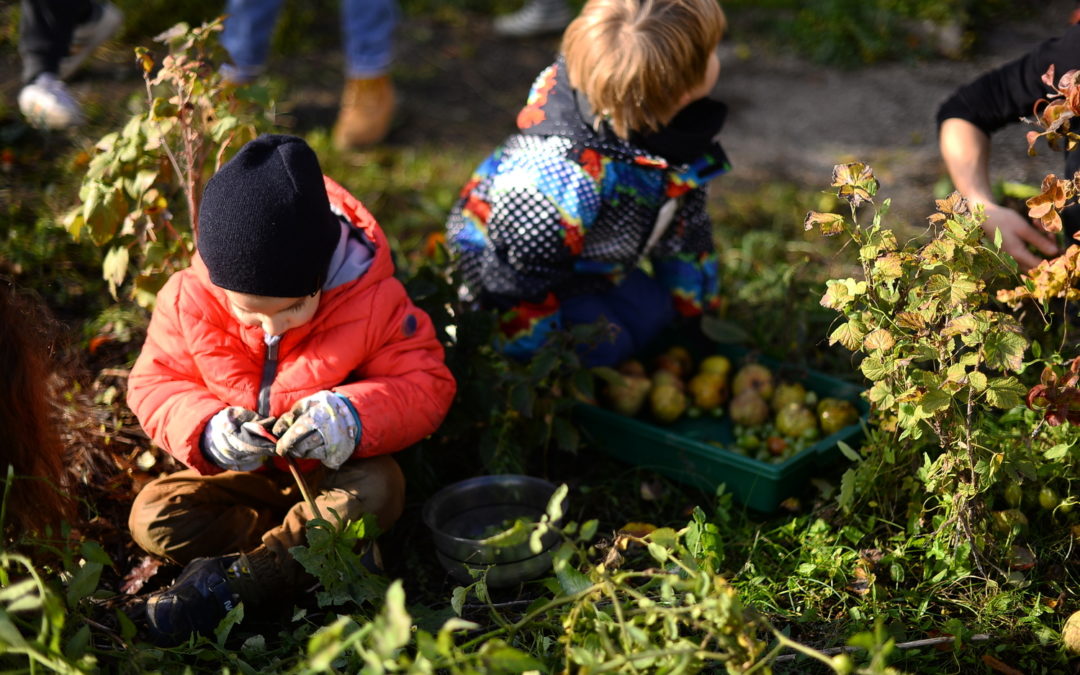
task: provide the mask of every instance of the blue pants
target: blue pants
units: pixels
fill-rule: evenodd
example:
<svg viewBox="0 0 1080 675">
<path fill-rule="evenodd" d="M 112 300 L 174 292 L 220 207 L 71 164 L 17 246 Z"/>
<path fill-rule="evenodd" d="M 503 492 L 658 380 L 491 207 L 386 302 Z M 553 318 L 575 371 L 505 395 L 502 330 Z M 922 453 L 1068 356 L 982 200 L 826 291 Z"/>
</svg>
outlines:
<svg viewBox="0 0 1080 675">
<path fill-rule="evenodd" d="M 566 326 L 593 323 L 603 316 L 616 328 L 612 341 L 602 341 L 594 346 L 584 345 L 580 351 L 586 366 L 614 366 L 638 354 L 677 318 L 669 291 L 641 270 L 635 270 L 621 283 L 606 293 L 573 297 L 561 302 L 562 320 Z"/>
<path fill-rule="evenodd" d="M 389 68 L 392 58 L 392 35 L 398 19 L 398 8 L 395 0 L 342 0 L 342 26 L 347 78 L 369 78 L 385 74 Z M 225 7 L 228 17 L 225 22 L 221 41 L 233 61 L 234 67 L 229 74 L 238 80 L 244 81 L 253 79 L 261 74 L 268 57 L 272 35 L 283 0 L 228 0 Z"/>
<path fill-rule="evenodd" d="M 29 84 L 43 72 L 58 74 L 60 62 L 69 52 L 75 27 L 79 22 L 87 20 L 92 8 L 91 0 L 22 0 L 21 5 L 19 42 L 18 49 L 22 62 L 22 84 Z"/>
</svg>

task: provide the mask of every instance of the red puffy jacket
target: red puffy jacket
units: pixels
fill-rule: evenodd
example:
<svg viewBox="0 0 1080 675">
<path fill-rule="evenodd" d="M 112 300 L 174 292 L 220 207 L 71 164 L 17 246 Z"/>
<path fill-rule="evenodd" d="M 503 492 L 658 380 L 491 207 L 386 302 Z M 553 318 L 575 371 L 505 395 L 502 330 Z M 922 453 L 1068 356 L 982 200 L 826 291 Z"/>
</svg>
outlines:
<svg viewBox="0 0 1080 675">
<path fill-rule="evenodd" d="M 456 386 L 429 316 L 411 303 L 402 284 L 393 277 L 393 265 L 385 234 L 361 203 L 328 177 L 325 181 L 330 202 L 375 244 L 374 261 L 361 277 L 323 292 L 316 313 L 308 323 L 286 331 L 279 342 L 277 369 L 270 388 L 270 416 L 281 416 L 297 401 L 326 388 L 348 397 L 360 416 L 362 432 L 355 456 L 362 457 L 395 452 L 427 436 L 439 426 L 454 397 Z M 227 406 L 241 406 L 255 411 L 267 353 L 262 327 L 241 325 L 230 311 L 223 290 L 211 284 L 204 262 L 196 255 L 191 267 L 173 275 L 159 293 L 143 349 L 130 374 L 127 401 L 150 437 L 181 462 L 205 475 L 222 471 L 201 453 L 200 438 L 208 419 Z M 306 469 L 318 464 L 308 460 Z"/>
</svg>

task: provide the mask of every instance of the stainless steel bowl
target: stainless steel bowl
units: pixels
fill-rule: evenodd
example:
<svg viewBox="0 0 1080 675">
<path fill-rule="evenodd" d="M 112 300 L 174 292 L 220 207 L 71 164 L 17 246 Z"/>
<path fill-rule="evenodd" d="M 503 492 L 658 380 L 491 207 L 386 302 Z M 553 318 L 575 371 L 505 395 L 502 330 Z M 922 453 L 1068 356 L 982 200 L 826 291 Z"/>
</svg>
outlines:
<svg viewBox="0 0 1080 675">
<path fill-rule="evenodd" d="M 547 481 L 529 476 L 509 474 L 477 477 L 455 483 L 443 488 L 425 503 L 422 513 L 423 520 L 432 533 L 440 562 L 459 582 L 468 583 L 472 578 L 468 570 L 477 570 L 489 566 L 487 581 L 489 586 L 507 586 L 539 576 L 550 567 L 550 548 L 560 539 L 557 532 L 547 532 L 541 539 L 541 550 L 538 554 L 532 551 L 527 541 L 509 546 L 497 546 L 481 542 L 488 532 L 518 518 L 539 521 L 546 511 L 548 502 L 557 487 Z"/>
<path fill-rule="evenodd" d="M 468 585 L 486 571 L 486 582 L 489 588 L 503 588 L 515 585 L 541 576 L 552 567 L 551 551 L 546 551 L 538 555 L 515 562 L 486 565 L 473 565 L 448 557 L 436 550 L 436 555 L 440 563 L 458 583 Z"/>
</svg>

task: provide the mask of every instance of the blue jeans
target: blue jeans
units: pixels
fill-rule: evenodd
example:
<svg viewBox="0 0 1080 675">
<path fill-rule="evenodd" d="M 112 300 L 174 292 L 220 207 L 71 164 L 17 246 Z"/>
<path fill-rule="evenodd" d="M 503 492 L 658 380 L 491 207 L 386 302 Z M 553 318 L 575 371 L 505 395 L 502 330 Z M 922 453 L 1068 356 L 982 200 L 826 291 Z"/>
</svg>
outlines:
<svg viewBox="0 0 1080 675">
<path fill-rule="evenodd" d="M 92 8 L 91 0 L 22 0 L 18 49 L 22 62 L 22 84 L 29 85 L 39 75 L 45 72 L 57 74 L 61 60 L 69 53 L 74 30 L 79 22 L 87 20 Z"/>
<path fill-rule="evenodd" d="M 614 366 L 640 353 L 668 326 L 675 320 L 676 315 L 669 290 L 640 270 L 634 270 L 618 285 L 605 293 L 572 297 L 561 302 L 561 318 L 565 326 L 593 323 L 603 316 L 616 327 L 613 341 L 602 341 L 593 346 L 583 346 L 580 351 L 586 366 Z"/>
<path fill-rule="evenodd" d="M 389 68 L 392 58 L 392 37 L 399 15 L 396 0 L 342 0 L 342 26 L 346 65 L 346 77 L 351 78 L 369 78 L 385 74 Z M 227 0 L 225 11 L 228 15 L 221 38 L 222 44 L 229 53 L 234 65 L 226 70 L 227 75 L 239 81 L 253 80 L 262 73 L 268 57 L 272 35 L 283 0 Z"/>
</svg>

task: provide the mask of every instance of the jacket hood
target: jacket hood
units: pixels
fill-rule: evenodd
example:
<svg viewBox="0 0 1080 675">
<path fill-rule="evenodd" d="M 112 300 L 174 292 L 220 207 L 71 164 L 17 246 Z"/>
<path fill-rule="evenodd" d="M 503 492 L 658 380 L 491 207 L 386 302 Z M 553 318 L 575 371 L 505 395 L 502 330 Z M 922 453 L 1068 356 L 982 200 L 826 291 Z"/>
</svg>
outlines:
<svg viewBox="0 0 1080 675">
<path fill-rule="evenodd" d="M 730 170 L 730 163 L 720 143 L 715 139 L 726 119 L 727 107 L 724 103 L 708 98 L 699 99 L 683 108 L 666 126 L 655 132 L 641 134 L 633 133 L 628 141 L 617 136 L 607 123 L 597 118 L 584 94 L 569 85 L 564 58 L 560 57 L 539 75 L 532 86 L 526 105 L 518 114 L 517 124 L 521 133 L 528 135 L 558 135 L 568 138 L 576 144 L 589 147 L 603 146 L 604 153 L 614 159 L 678 172 L 685 167 L 699 180 L 708 180 Z"/>
</svg>

